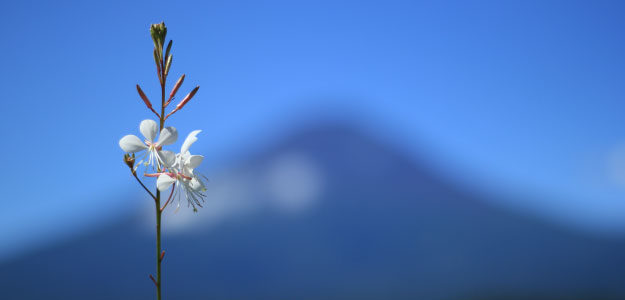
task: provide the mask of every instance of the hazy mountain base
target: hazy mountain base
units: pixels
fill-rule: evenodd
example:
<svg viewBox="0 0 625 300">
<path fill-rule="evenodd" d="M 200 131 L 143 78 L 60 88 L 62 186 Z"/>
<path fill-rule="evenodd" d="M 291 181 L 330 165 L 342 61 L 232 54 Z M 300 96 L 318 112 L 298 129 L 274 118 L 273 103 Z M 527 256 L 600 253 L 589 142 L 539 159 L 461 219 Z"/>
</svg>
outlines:
<svg viewBox="0 0 625 300">
<path fill-rule="evenodd" d="M 287 153 L 299 153 L 310 158 L 323 170 L 325 184 L 322 199 L 311 209 L 295 215 L 280 214 L 264 208 L 249 217 L 232 219 L 211 230 L 195 227 L 166 237 L 165 289 L 166 299 L 625 299 L 625 243 L 621 240 L 591 237 L 491 206 L 478 195 L 464 191 L 428 169 L 346 127 L 337 126 L 321 128 L 296 134 L 240 162 L 240 172 L 253 177 L 275 158 Z M 153 268 L 153 237 L 146 233 L 143 216 L 139 214 L 119 223 L 6 263 L 0 266 L 0 285 L 5 299 L 151 299 L 154 287 L 147 277 Z M 252 201 L 265 202 L 267 194 L 251 192 Z"/>
</svg>

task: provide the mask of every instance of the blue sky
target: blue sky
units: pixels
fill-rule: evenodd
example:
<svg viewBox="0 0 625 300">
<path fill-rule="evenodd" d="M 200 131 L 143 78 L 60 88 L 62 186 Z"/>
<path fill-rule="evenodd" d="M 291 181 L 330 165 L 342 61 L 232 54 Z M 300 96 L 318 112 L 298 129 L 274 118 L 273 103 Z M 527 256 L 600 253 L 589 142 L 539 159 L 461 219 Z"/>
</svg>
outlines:
<svg viewBox="0 0 625 300">
<path fill-rule="evenodd" d="M 413 155 L 428 153 L 427 159 L 456 181 L 512 197 L 501 197 L 504 205 L 530 211 L 583 228 L 625 231 L 625 194 L 619 168 L 625 169 L 625 127 L 623 122 L 625 65 L 624 6 L 620 1 L 307 1 L 239 1 L 51 2 L 6 2 L 0 14 L 2 71 L 0 75 L 4 114 L 0 120 L 3 131 L 2 157 L 6 157 L 0 224 L 5 230 L 0 241 L 17 243 L 86 226 L 93 220 L 106 220 L 138 205 L 113 195 L 138 192 L 122 164 L 117 142 L 124 134 L 137 134 L 140 120 L 151 117 L 137 96 L 134 85 L 138 83 L 155 100 L 158 86 L 151 56 L 152 45 L 148 33 L 149 24 L 165 20 L 174 43 L 171 82 L 183 72 L 187 75 L 181 94 L 198 84 L 202 87 L 192 102 L 171 121 L 183 136 L 194 128 L 204 130 L 194 148 L 205 149 L 206 162 L 216 167 L 255 144 L 296 125 L 298 119 L 327 114 L 349 117 L 373 134 Z"/>
</svg>

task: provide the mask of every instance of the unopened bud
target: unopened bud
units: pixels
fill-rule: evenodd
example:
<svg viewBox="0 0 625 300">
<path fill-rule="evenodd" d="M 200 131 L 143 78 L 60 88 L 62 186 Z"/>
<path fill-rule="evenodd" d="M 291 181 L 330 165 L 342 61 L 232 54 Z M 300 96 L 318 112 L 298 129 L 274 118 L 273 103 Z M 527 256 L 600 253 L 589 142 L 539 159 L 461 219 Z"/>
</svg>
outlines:
<svg viewBox="0 0 625 300">
<path fill-rule="evenodd" d="M 172 62 L 172 59 L 173 55 L 169 55 L 168 57 L 167 55 L 167 59 L 165 64 L 165 68 L 164 72 L 165 76 L 167 76 Z"/>
<path fill-rule="evenodd" d="M 159 54 L 159 58 L 162 57 L 162 50 L 167 32 L 167 27 L 166 27 L 164 22 L 159 23 L 161 24 L 152 24 L 150 27 L 150 33 L 155 46 L 155 49 L 157 49 Z"/>
<path fill-rule="evenodd" d="M 128 154 L 124 154 L 124 162 L 130 169 L 134 176 L 135 172 L 134 168 L 135 160 L 135 156 L 133 152 L 132 156 Z"/>
<path fill-rule="evenodd" d="M 199 86 L 196 86 L 181 102 L 177 105 L 176 110 L 180 110 L 181 109 L 190 101 L 199 89 Z"/>
<path fill-rule="evenodd" d="M 197 87 L 193 89 L 176 107 L 173 111 L 168 114 L 165 118 L 166 119 L 173 114 L 184 107 L 193 97 L 199 89 L 199 86 L 195 86 Z"/>
<path fill-rule="evenodd" d="M 139 94 L 142 99 L 148 108 L 152 109 L 152 105 L 151 103 L 147 97 L 138 84 L 137 83 L 136 87 Z"/>
<path fill-rule="evenodd" d="M 169 96 L 169 98 L 165 105 L 166 106 L 169 104 L 181 86 L 185 78 L 185 74 L 183 74 L 178 80 L 174 86 Z"/>
<path fill-rule="evenodd" d="M 139 94 L 142 99 L 148 108 L 157 116 L 159 116 L 159 114 L 153 108 L 151 103 L 147 97 L 138 84 L 137 83 L 136 87 Z"/>
<path fill-rule="evenodd" d="M 159 53 L 158 55 L 157 49 L 154 49 L 153 54 L 154 54 L 154 58 L 157 69 L 157 72 L 159 79 L 162 85 L 163 80 L 162 82 L 161 71 L 161 66 L 159 58 Z"/>
<path fill-rule="evenodd" d="M 168 57 L 172 46 L 172 42 L 174 41 L 170 40 L 166 48 L 165 55 L 165 57 Z"/>
</svg>

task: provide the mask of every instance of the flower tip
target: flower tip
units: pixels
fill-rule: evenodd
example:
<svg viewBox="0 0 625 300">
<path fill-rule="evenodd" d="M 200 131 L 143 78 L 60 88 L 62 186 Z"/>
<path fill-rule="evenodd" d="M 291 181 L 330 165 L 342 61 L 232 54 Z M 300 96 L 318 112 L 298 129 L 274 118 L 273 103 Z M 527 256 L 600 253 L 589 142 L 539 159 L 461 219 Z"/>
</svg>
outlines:
<svg viewBox="0 0 625 300">
<path fill-rule="evenodd" d="M 182 74 L 175 84 L 169 96 L 168 100 L 165 105 L 166 106 L 170 103 L 181 86 L 184 81 L 185 77 L 185 74 Z"/>
<path fill-rule="evenodd" d="M 155 43 L 160 41 L 160 45 L 163 45 L 163 40 L 164 42 L 167 32 L 167 27 L 166 27 L 164 22 L 160 22 L 162 23 L 155 24 L 151 24 L 150 29 L 150 33 Z"/>
<path fill-rule="evenodd" d="M 176 110 L 180 110 L 181 109 L 192 99 L 199 89 L 201 87 L 197 86 L 196 86 L 182 101 L 177 105 Z"/>
<path fill-rule="evenodd" d="M 136 86 L 137 91 L 141 98 L 149 109 L 152 109 L 152 105 L 148 98 L 142 90 L 139 85 L 138 83 Z"/>
</svg>

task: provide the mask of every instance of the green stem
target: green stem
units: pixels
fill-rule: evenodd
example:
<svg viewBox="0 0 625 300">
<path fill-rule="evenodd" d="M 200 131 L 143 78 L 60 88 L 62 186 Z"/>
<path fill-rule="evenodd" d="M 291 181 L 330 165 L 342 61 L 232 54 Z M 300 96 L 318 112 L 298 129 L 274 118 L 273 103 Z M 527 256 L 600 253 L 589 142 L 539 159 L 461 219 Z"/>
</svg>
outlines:
<svg viewBox="0 0 625 300">
<path fill-rule="evenodd" d="M 138 177 L 136 174 L 137 173 L 133 171 L 133 175 L 140 184 L 149 195 L 155 200 L 156 200 L 156 198 L 152 193 L 142 182 Z"/>
<path fill-rule="evenodd" d="M 161 273 L 161 261 L 162 263 L 161 256 L 161 221 L 160 198 L 160 191 L 157 190 L 157 194 L 155 203 L 156 209 L 156 248 L 157 270 L 157 280 L 156 284 L 157 292 L 157 300 L 161 300 L 161 288 L 162 282 Z"/>
<path fill-rule="evenodd" d="M 156 195 L 155 203 L 156 213 L 156 249 L 157 271 L 157 282 L 156 286 L 157 290 L 157 300 L 161 300 L 162 298 L 161 294 L 162 278 L 161 265 L 162 261 L 161 238 L 161 217 L 162 213 L 160 201 L 161 197 L 160 198 L 161 193 L 157 188 Z M 163 60 L 161 58 L 161 74 L 162 78 L 161 85 L 162 99 L 161 103 L 160 126 L 160 132 L 164 128 L 165 120 L 164 116 L 165 110 L 165 86 L 166 78 L 164 70 Z"/>
</svg>

